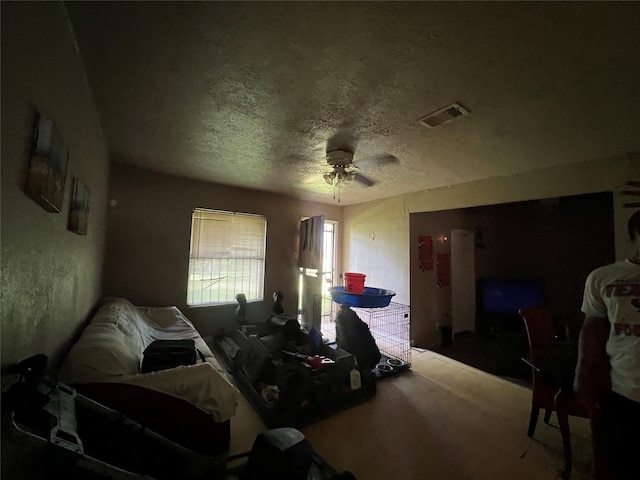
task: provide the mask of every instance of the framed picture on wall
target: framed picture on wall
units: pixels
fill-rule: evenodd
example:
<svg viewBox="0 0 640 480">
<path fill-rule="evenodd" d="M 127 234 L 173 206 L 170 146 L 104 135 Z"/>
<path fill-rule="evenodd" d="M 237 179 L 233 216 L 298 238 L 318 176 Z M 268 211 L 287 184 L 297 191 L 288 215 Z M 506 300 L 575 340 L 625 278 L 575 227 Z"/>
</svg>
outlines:
<svg viewBox="0 0 640 480">
<path fill-rule="evenodd" d="M 88 228 L 89 204 L 89 191 L 86 185 L 78 178 L 74 178 L 70 207 L 70 211 L 68 225 L 69 230 L 79 235 L 86 235 Z"/>
<path fill-rule="evenodd" d="M 69 152 L 63 138 L 53 121 L 42 114 L 38 114 L 36 119 L 31 153 L 27 186 L 27 194 L 46 210 L 52 212 L 59 213 L 62 209 L 64 197 Z"/>
</svg>

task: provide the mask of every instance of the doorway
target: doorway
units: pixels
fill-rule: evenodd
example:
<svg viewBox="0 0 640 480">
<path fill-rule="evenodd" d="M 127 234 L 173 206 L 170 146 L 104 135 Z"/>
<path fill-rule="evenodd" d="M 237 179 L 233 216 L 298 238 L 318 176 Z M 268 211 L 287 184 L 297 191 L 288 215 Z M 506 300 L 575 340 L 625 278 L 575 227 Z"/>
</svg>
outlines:
<svg viewBox="0 0 640 480">
<path fill-rule="evenodd" d="M 321 332 L 324 338 L 328 338 L 331 342 L 335 340 L 335 317 L 338 305 L 332 301 L 329 288 L 337 284 L 337 236 L 338 222 L 334 221 L 325 221 L 323 239 L 323 262 L 322 295 L 321 324 Z"/>
<path fill-rule="evenodd" d="M 321 268 L 319 269 L 299 267 L 299 288 L 298 303 L 299 321 L 303 311 L 310 310 L 308 306 L 312 301 L 321 304 L 311 309 L 317 311 L 316 308 L 320 310 L 320 321 L 316 325 L 314 321 L 307 326 L 315 325 L 325 338 L 335 339 L 335 319 L 337 305 L 332 301 L 329 288 L 337 283 L 337 249 L 338 221 L 323 220 Z M 302 217 L 303 222 L 310 217 Z M 308 305 L 305 308 L 305 300 Z"/>
</svg>

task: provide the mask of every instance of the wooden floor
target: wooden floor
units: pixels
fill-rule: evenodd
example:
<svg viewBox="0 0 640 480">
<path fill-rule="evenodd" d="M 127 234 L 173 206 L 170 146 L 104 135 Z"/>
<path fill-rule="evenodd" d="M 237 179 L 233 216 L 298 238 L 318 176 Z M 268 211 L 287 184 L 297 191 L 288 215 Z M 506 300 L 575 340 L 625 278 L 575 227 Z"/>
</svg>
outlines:
<svg viewBox="0 0 640 480">
<path fill-rule="evenodd" d="M 463 332 L 455 336 L 451 345 L 446 347 L 440 346 L 432 349 L 437 353 L 483 371 L 522 385 L 529 385 L 531 377 L 531 368 L 520 359 L 529 351 L 526 336 L 522 335 L 509 335 L 501 337 L 491 336 L 468 332 Z"/>
<path fill-rule="evenodd" d="M 301 429 L 316 451 L 338 471 L 349 470 L 360 480 L 420 479 L 475 480 L 556 479 L 562 464 L 562 445 L 555 415 L 549 427 L 540 420 L 534 439 L 527 438 L 526 431 L 530 411 L 531 391 L 527 386 L 512 382 L 431 351 L 414 349 L 412 353 L 412 369 L 397 376 L 384 379 L 378 383 L 378 393 L 373 399 Z M 245 400 L 241 399 L 238 413 L 232 421 L 231 454 L 250 450 L 255 435 L 266 428 Z M 589 427 L 586 419 L 570 418 L 574 457 L 574 480 L 592 479 Z"/>
</svg>

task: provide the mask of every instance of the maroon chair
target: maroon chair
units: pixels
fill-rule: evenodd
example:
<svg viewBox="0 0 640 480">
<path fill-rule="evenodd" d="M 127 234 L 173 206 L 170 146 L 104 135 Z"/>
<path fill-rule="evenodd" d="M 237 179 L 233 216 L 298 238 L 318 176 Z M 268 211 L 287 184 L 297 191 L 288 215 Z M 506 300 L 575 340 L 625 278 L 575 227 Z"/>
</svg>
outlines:
<svg viewBox="0 0 640 480">
<path fill-rule="evenodd" d="M 523 318 L 528 338 L 530 354 L 556 341 L 555 332 L 552 319 L 548 311 L 542 307 L 526 307 L 519 310 L 519 314 Z M 555 396 L 558 392 L 559 388 L 557 384 L 546 379 L 539 371 L 532 369 L 533 377 L 533 386 L 532 405 L 528 430 L 527 435 L 533 438 L 538 418 L 540 409 L 545 409 L 544 423 L 549 424 L 551 412 L 555 410 Z"/>
<path fill-rule="evenodd" d="M 549 379 L 533 368 L 533 383 L 532 406 L 527 436 L 533 437 L 540 409 L 545 409 L 545 423 L 549 423 L 550 413 L 556 411 L 563 444 L 565 466 L 564 471 L 564 477 L 569 478 L 572 467 L 571 443 L 568 419 L 570 415 L 589 419 L 589 414 L 585 407 L 578 400 L 572 391 L 560 388 L 559 379 Z M 556 341 L 555 331 L 551 314 L 547 308 L 537 306 L 520 308 L 519 315 L 523 318 L 528 338 L 531 355 Z"/>
</svg>

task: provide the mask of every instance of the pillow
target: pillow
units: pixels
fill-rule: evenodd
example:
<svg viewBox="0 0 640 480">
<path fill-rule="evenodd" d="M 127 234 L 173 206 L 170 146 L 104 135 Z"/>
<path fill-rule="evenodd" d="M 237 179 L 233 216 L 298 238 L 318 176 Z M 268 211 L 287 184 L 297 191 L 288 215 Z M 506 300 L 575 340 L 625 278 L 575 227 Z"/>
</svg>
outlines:
<svg viewBox="0 0 640 480">
<path fill-rule="evenodd" d="M 72 348 L 63 365 L 62 374 L 66 383 L 83 383 L 104 380 L 108 378 L 139 373 L 142 352 L 134 342 L 122 333 L 116 324 L 108 323 L 91 323 L 85 330 L 78 341 Z"/>
<path fill-rule="evenodd" d="M 119 304 L 133 308 L 135 308 L 135 307 L 130 301 L 126 299 L 121 297 L 111 296 L 107 296 L 103 297 L 102 305 L 111 304 Z"/>
<path fill-rule="evenodd" d="M 104 303 L 92 319 L 90 325 L 101 324 L 111 324 L 116 326 L 130 341 L 138 350 L 143 350 L 147 342 L 144 339 L 139 327 L 140 322 L 138 310 L 131 303 L 124 299 L 115 298 L 116 301 Z"/>
</svg>

